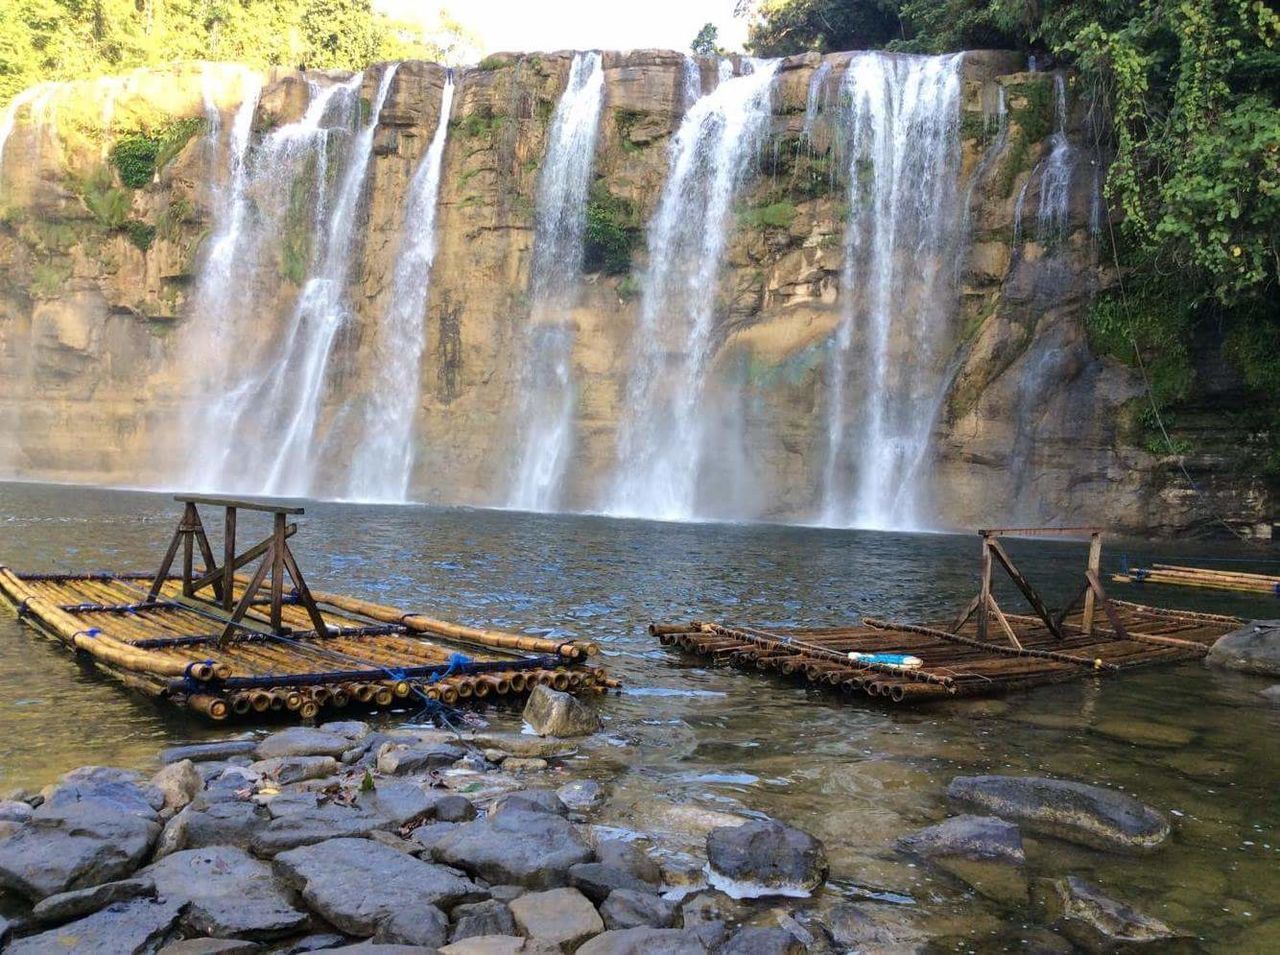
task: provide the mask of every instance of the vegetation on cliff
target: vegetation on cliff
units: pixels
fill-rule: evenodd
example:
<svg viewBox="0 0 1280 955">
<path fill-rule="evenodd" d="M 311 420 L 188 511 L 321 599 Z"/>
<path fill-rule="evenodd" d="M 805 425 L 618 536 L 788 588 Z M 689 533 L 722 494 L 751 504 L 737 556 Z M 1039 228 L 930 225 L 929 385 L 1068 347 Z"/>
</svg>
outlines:
<svg viewBox="0 0 1280 955">
<path fill-rule="evenodd" d="M 1095 347 L 1131 363 L 1145 363 L 1156 402 L 1168 406 L 1195 396 L 1191 365 L 1193 336 L 1208 330 L 1225 343 L 1223 351 L 1263 407 L 1269 470 L 1280 475 L 1280 165 L 1280 13 L 1263 0 L 1186 0 L 1165 4 L 1150 0 L 1048 0 L 1034 5 L 997 0 L 766 0 L 758 6 L 744 0 L 738 11 L 753 17 L 748 47 L 758 55 L 873 48 L 932 53 L 987 47 L 1020 49 L 1040 57 L 1042 63 L 1075 67 L 1084 79 L 1088 97 L 1111 121 L 1097 125 L 1097 152 L 1112 158 L 1105 188 L 1114 224 L 1108 227 L 1108 250 L 1123 268 L 1124 286 L 1096 302 L 1089 325 Z"/>
<path fill-rule="evenodd" d="M 373 10 L 371 0 L 126 0 L 8 0 L 0 6 L 0 106 L 26 87 L 42 81 L 86 78 L 179 60 L 233 60 L 259 69 L 272 65 L 360 69 L 377 60 L 415 58 L 451 62 L 467 38 L 462 28 L 442 14 L 437 28 L 428 35 L 417 26 L 395 21 Z"/>
</svg>

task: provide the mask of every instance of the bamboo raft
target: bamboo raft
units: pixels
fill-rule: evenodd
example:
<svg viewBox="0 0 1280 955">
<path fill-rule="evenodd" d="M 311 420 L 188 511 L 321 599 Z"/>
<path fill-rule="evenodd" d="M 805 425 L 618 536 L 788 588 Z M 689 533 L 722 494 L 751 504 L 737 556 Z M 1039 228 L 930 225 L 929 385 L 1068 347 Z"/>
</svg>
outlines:
<svg viewBox="0 0 1280 955">
<path fill-rule="evenodd" d="M 185 511 L 158 574 L 19 574 L 0 566 L 0 593 L 25 621 L 132 688 L 172 702 L 210 719 L 280 713 L 306 719 L 348 707 L 430 706 L 522 694 L 541 684 L 568 691 L 600 692 L 617 685 L 602 668 L 584 665 L 599 649 L 589 641 L 556 640 L 468 627 L 352 597 L 309 590 L 287 542 L 296 529 L 285 517 L 302 513 L 302 508 L 273 506 L 232 499 L 179 496 Z M 273 535 L 241 554 L 236 554 L 236 514 L 240 509 L 273 513 Z M 224 507 L 224 563 L 218 567 L 197 509 L 197 503 Z M 236 572 L 261 557 L 257 572 L 248 576 Z M 169 574 L 180 548 L 182 552 L 182 574 Z M 193 566 L 197 547 L 205 568 Z"/>
<path fill-rule="evenodd" d="M 1244 625 L 1238 617 L 1157 608 L 1108 598 L 1098 578 L 1102 532 L 1092 528 L 1052 529 L 1047 528 L 982 530 L 982 569 L 979 594 L 954 621 L 925 626 L 868 617 L 858 626 L 823 629 L 764 629 L 707 622 L 650 625 L 649 631 L 661 644 L 738 668 L 780 673 L 824 688 L 901 703 L 917 703 L 962 696 L 988 695 L 1097 675 L 1110 675 L 1134 666 L 1171 663 L 1202 658 L 1216 639 Z M 1081 589 L 1067 607 L 1052 613 L 998 541 L 1002 535 L 1090 535 L 1089 559 Z M 1032 614 L 1004 612 L 991 591 L 992 564 L 1001 565 L 1031 606 Z M 922 661 L 917 668 L 851 659 L 850 654 L 911 655 Z M 1100 610 L 1105 623 L 1094 619 Z"/>
<path fill-rule="evenodd" d="M 1280 597 L 1280 576 L 1163 564 L 1152 564 L 1150 568 L 1132 568 L 1124 572 L 1113 575 L 1112 580 L 1117 582 L 1142 584 L 1151 583 L 1265 594 Z"/>
</svg>

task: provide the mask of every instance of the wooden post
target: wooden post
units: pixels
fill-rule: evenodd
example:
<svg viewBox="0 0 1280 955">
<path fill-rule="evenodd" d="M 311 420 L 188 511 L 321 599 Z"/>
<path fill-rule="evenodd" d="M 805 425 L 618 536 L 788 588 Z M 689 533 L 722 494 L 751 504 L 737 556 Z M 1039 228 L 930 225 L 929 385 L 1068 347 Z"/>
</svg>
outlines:
<svg viewBox="0 0 1280 955">
<path fill-rule="evenodd" d="M 219 638 L 217 646 L 221 647 L 232 635 L 236 629 L 236 625 L 245 615 L 252 605 L 253 600 L 270 567 L 274 565 L 275 555 L 270 546 L 262 561 L 254 574 Z"/>
<path fill-rule="evenodd" d="M 195 505 L 189 502 L 185 507 L 179 530 L 183 537 L 183 575 L 182 588 L 185 596 L 192 596 L 194 592 L 192 587 L 193 575 L 194 528 L 193 515 L 195 511 Z"/>
<path fill-rule="evenodd" d="M 1094 579 L 1098 579 L 1100 569 L 1101 547 L 1101 532 L 1096 531 L 1091 534 L 1086 573 L 1086 579 L 1091 573 Z M 1092 630 L 1095 606 L 1095 595 L 1093 587 L 1089 586 L 1085 591 L 1082 627 L 1083 632 L 1086 636 L 1091 634 Z"/>
<path fill-rule="evenodd" d="M 283 589 L 286 521 L 284 513 L 276 513 L 274 517 L 271 555 L 272 559 L 271 570 L 272 577 L 271 600 L 271 627 L 277 633 L 283 632 L 281 611 L 283 595 Z"/>
<path fill-rule="evenodd" d="M 148 602 L 156 600 L 168 575 L 175 557 L 182 538 L 181 524 L 172 539 L 150 588 L 147 598 Z"/>
<path fill-rule="evenodd" d="M 233 606 L 234 583 L 237 510 L 234 506 L 229 506 L 225 509 L 224 524 L 224 555 L 222 593 L 222 605 L 224 609 L 231 610 Z"/>
<path fill-rule="evenodd" d="M 979 640 L 985 642 L 988 638 L 988 618 L 991 600 L 990 595 L 992 564 L 991 539 L 984 533 L 982 539 L 982 546 L 980 588 L 976 610 L 977 616 L 977 636 Z"/>
</svg>

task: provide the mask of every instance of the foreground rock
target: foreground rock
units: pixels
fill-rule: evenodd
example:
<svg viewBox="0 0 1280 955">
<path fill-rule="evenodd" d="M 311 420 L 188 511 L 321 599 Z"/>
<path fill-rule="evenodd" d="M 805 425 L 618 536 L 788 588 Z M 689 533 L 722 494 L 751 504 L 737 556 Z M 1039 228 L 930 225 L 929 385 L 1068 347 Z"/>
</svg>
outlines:
<svg viewBox="0 0 1280 955">
<path fill-rule="evenodd" d="M 807 833 L 772 820 L 762 821 L 752 820 L 741 825 L 714 829 L 707 835 L 707 853 L 709 882 L 733 898 L 748 898 L 771 895 L 807 896 L 825 881 L 829 869 L 823 844 Z"/>
<path fill-rule="evenodd" d="M 1053 896 L 1050 900 L 1050 909 L 1056 916 L 1055 927 L 1077 945 L 1091 952 L 1113 952 L 1135 946 L 1169 941 L 1183 935 L 1165 924 L 1105 895 L 1095 885 L 1072 876 L 1053 883 Z"/>
<path fill-rule="evenodd" d="M 1032 776 L 1022 777 L 987 775 L 954 778 L 947 790 L 948 797 L 957 804 L 1016 821 L 1034 830 L 1069 840 L 1104 849 L 1147 850 L 1158 848 L 1169 837 L 1170 823 L 1161 813 L 1122 793 L 1077 782 Z"/>
<path fill-rule="evenodd" d="M 183 910 L 183 904 L 178 901 L 139 899 L 113 904 L 88 917 L 48 931 L 12 942 L 5 950 L 8 955 L 47 955 L 64 952 L 80 955 L 131 955 L 154 952 L 173 934 Z"/>
<path fill-rule="evenodd" d="M 237 756 L 248 756 L 254 754 L 257 748 L 257 742 L 251 739 L 240 739 L 173 747 L 164 750 L 160 755 L 161 762 L 169 764 L 187 760 L 194 762 L 221 761 Z"/>
<path fill-rule="evenodd" d="M 32 911 L 32 919 L 43 924 L 59 924 L 97 911 L 110 904 L 144 897 L 149 898 L 155 897 L 156 889 L 154 881 L 148 878 L 134 878 L 95 886 L 47 897 L 37 904 Z"/>
<path fill-rule="evenodd" d="M 308 914 L 295 908 L 283 888 L 277 884 L 269 865 L 251 857 L 241 849 L 227 845 L 177 852 L 148 867 L 140 874 L 154 881 L 159 897 L 184 903 L 188 906 L 184 922 L 200 933 L 221 938 L 272 939 L 299 932 L 309 924 Z"/>
<path fill-rule="evenodd" d="M 160 827 L 153 817 L 122 810 L 118 804 L 87 799 L 78 803 L 47 802 L 34 812 L 26 826 L 0 841 L 0 887 L 12 890 L 35 902 L 52 895 L 121 879 L 133 873 L 146 857 L 160 833 Z"/>
<path fill-rule="evenodd" d="M 558 815 L 521 808 L 508 808 L 482 819 L 454 827 L 433 844 L 430 850 L 434 858 L 495 883 L 512 883 L 536 889 L 556 888 L 567 885 L 569 867 L 592 859 L 593 852 L 575 826 Z"/>
<path fill-rule="evenodd" d="M 604 931 L 605 927 L 600 915 L 588 899 L 574 888 L 561 888 L 548 891 L 524 894 L 510 903 L 510 909 L 521 934 L 551 943 L 568 952 L 574 951 L 586 940 Z"/>
<path fill-rule="evenodd" d="M 442 955 L 560 955 L 561 949 L 554 944 L 538 939 L 526 938 L 513 935 L 489 935 L 489 936 L 466 939 L 446 946 L 439 950 Z"/>
<path fill-rule="evenodd" d="M 1204 660 L 1205 664 L 1243 672 L 1271 676 L 1280 676 L 1280 620 L 1257 620 L 1219 638 L 1210 649 Z"/>
<path fill-rule="evenodd" d="M 588 735 L 600 729 L 602 724 L 597 712 L 570 694 L 554 690 L 544 685 L 538 685 L 530 695 L 522 714 L 524 720 L 539 736 L 570 737 Z"/>
<path fill-rule="evenodd" d="M 285 852 L 275 858 L 275 870 L 288 884 L 300 890 L 307 904 L 337 928 L 354 936 L 376 936 L 378 940 L 440 947 L 445 942 L 448 923 L 440 909 L 483 898 L 484 894 L 475 884 L 438 865 L 429 864 L 404 853 L 369 840 L 340 838 Z"/>
<path fill-rule="evenodd" d="M 352 747 L 352 740 L 346 735 L 300 726 L 287 729 L 267 737 L 257 745 L 256 754 L 260 760 L 283 757 L 326 756 L 337 758 Z"/>
<path fill-rule="evenodd" d="M 626 930 L 609 931 L 595 937 L 578 949 L 578 955 L 702 955 L 710 950 L 694 932 L 684 930 L 635 928 Z"/>
</svg>

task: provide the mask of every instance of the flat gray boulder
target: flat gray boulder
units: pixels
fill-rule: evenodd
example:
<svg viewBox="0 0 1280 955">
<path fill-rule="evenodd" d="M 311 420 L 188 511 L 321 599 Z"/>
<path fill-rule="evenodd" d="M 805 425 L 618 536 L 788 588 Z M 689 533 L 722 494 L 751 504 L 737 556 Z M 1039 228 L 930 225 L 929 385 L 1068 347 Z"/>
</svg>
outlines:
<svg viewBox="0 0 1280 955">
<path fill-rule="evenodd" d="M 156 894 L 155 882 L 148 878 L 133 878 L 99 885 L 47 897 L 36 904 L 31 913 L 34 920 L 42 924 L 60 924 L 95 912 L 110 904 L 138 898 L 153 898 Z"/>
<path fill-rule="evenodd" d="M 260 760 L 281 757 L 326 756 L 338 758 L 347 750 L 351 748 L 352 740 L 347 736 L 340 733 L 332 733 L 312 728 L 299 726 L 290 728 L 273 734 L 265 738 L 257 745 L 256 754 Z"/>
<path fill-rule="evenodd" d="M 600 913 L 608 930 L 617 930 L 641 927 L 668 928 L 674 923 L 676 908 L 675 904 L 649 891 L 639 891 L 623 888 L 612 891 L 600 907 Z"/>
<path fill-rule="evenodd" d="M 496 816 L 511 810 L 547 813 L 564 817 L 568 815 L 568 808 L 555 791 L 539 788 L 530 788 L 505 793 L 493 801 L 489 811 L 490 816 Z"/>
<path fill-rule="evenodd" d="M 825 849 L 819 840 L 800 830 L 773 820 L 751 820 L 739 826 L 725 826 L 711 830 L 706 837 L 709 882 L 733 898 L 750 898 L 771 895 L 807 896 L 825 881 L 829 869 Z"/>
<path fill-rule="evenodd" d="M 128 813 L 153 820 L 165 804 L 164 794 L 156 788 L 146 783 L 140 773 L 109 767 L 86 766 L 68 772 L 57 783 L 42 790 L 44 798 L 41 808 L 51 809 L 77 806 L 86 802 L 93 802 L 121 813 Z"/>
<path fill-rule="evenodd" d="M 409 782 L 387 780 L 379 783 L 373 792 L 359 793 L 352 805 L 336 802 L 312 793 L 301 793 L 278 797 L 267 805 L 273 818 L 252 836 L 251 848 L 258 855 L 266 856 L 339 837 L 361 837 L 378 830 L 398 828 L 411 821 L 429 817 L 437 804 L 448 797 L 446 793 L 426 790 Z"/>
<path fill-rule="evenodd" d="M 1266 676 L 1280 676 L 1280 620 L 1256 620 L 1219 638 L 1213 645 L 1204 659 L 1206 665 Z"/>
<path fill-rule="evenodd" d="M 307 905 L 337 928 L 354 936 L 375 936 L 381 927 L 395 919 L 394 928 L 401 929 L 415 919 L 429 925 L 439 925 L 438 909 L 481 899 L 484 894 L 474 883 L 438 866 L 366 839 L 339 838 L 283 852 L 274 859 L 275 872 L 291 886 L 300 891 Z M 437 947 L 441 942 L 426 943 Z"/>
<path fill-rule="evenodd" d="M 258 745 L 256 741 L 251 739 L 233 739 L 214 742 L 171 747 L 162 751 L 160 755 L 161 762 L 168 764 L 186 760 L 194 762 L 223 761 L 235 756 L 245 756 L 254 754 Z"/>
<path fill-rule="evenodd" d="M 516 932 L 516 925 L 510 909 L 507 904 L 494 899 L 456 906 L 451 913 L 453 924 L 449 937 L 449 942 L 457 942 L 464 939 L 488 936 L 513 936 Z"/>
<path fill-rule="evenodd" d="M 163 856 L 179 850 L 220 845 L 230 845 L 247 848 L 260 828 L 266 824 L 268 815 L 251 801 L 233 798 L 212 799 L 209 794 L 201 794 L 166 824 L 156 851 L 157 856 Z"/>
<path fill-rule="evenodd" d="M 87 917 L 45 932 L 14 941 L 5 950 L 7 955 L 49 955 L 62 952 L 78 955 L 140 955 L 155 952 L 175 931 L 185 904 L 174 900 L 137 899 L 113 904 Z"/>
<path fill-rule="evenodd" d="M 386 775 L 401 775 L 422 774 L 451 766 L 466 755 L 466 751 L 460 747 L 445 743 L 405 745 L 393 744 L 378 754 L 376 766 L 379 772 Z"/>
<path fill-rule="evenodd" d="M 1170 834 L 1170 823 L 1163 814 L 1127 795 L 1112 790 L 1077 782 L 1044 777 L 984 775 L 954 778 L 947 789 L 948 798 L 959 805 L 1012 820 L 1036 831 L 1099 848 L 1130 850 L 1152 850 L 1163 844 Z"/>
<path fill-rule="evenodd" d="M 655 887 L 637 878 L 629 872 L 599 863 L 578 863 L 568 869 L 569 884 L 577 889 L 597 904 L 604 902 L 614 890 L 623 889 L 650 894 L 655 894 Z"/>
<path fill-rule="evenodd" d="M 1142 914 L 1128 905 L 1110 898 L 1094 885 L 1076 877 L 1070 876 L 1052 883 L 1054 898 L 1050 900 L 1050 911 L 1056 915 L 1055 928 L 1076 944 L 1090 952 L 1110 952 L 1167 942 L 1185 936 L 1159 920 Z"/>
<path fill-rule="evenodd" d="M 294 907 L 287 892 L 277 882 L 269 865 L 251 857 L 241 849 L 229 845 L 179 851 L 142 870 L 142 876 L 152 879 L 161 897 L 189 903 L 185 922 L 202 934 L 224 938 L 272 939 L 302 931 L 310 923 L 308 914 Z"/>
<path fill-rule="evenodd" d="M 561 955 L 562 950 L 557 946 L 543 940 L 510 935 L 490 935 L 459 940 L 440 949 L 440 955 Z"/>
<path fill-rule="evenodd" d="M 577 950 L 578 955 L 701 955 L 709 950 L 698 935 L 689 930 L 635 928 L 626 930 L 608 931 L 590 940 Z"/>
<path fill-rule="evenodd" d="M 280 785 L 287 785 L 308 780 L 325 778 L 336 775 L 341 767 L 337 760 L 330 756 L 280 756 L 260 760 L 247 767 L 250 771 L 256 772 Z"/>
<path fill-rule="evenodd" d="M 557 691 L 540 684 L 531 693 L 522 714 L 524 720 L 539 736 L 570 737 L 588 735 L 599 730 L 602 725 L 600 717 L 596 711 L 568 693 Z"/>
<path fill-rule="evenodd" d="M 754 926 L 741 928 L 716 949 L 717 955 L 804 955 L 806 948 L 801 942 L 785 930 L 779 927 Z"/>
<path fill-rule="evenodd" d="M 513 883 L 536 889 L 555 888 L 567 885 L 569 867 L 590 860 L 593 855 L 591 848 L 572 824 L 556 814 L 512 808 L 482 819 L 456 826 L 435 841 L 431 849 L 432 857 L 496 884 Z"/>
<path fill-rule="evenodd" d="M 122 811 L 116 802 L 85 801 L 41 805 L 23 828 L 0 840 L 0 888 L 8 888 L 35 903 L 48 896 L 122 879 L 132 874 L 148 855 L 161 830 L 153 816 Z"/>
<path fill-rule="evenodd" d="M 582 942 L 603 931 L 605 927 L 600 915 L 588 899 L 574 888 L 559 888 L 546 891 L 527 893 L 512 901 L 509 907 L 521 934 L 552 943 L 567 952 L 575 951 Z"/>
</svg>

